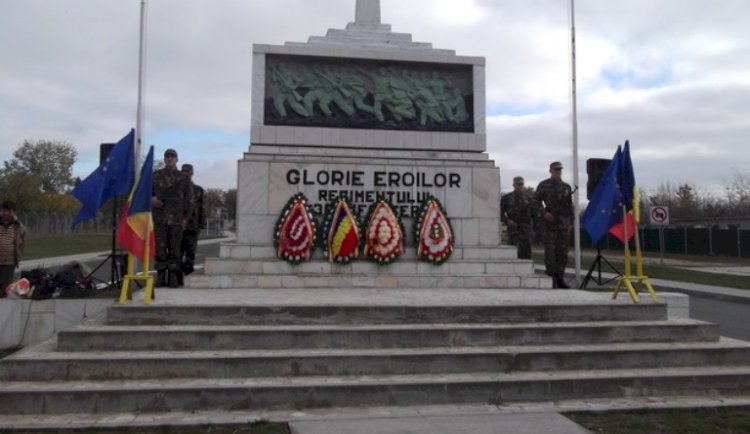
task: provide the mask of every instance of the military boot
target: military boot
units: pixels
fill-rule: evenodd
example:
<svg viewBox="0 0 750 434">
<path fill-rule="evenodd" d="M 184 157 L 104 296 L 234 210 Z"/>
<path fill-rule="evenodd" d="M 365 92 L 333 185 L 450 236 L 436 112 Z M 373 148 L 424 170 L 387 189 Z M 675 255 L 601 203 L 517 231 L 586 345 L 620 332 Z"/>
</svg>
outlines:
<svg viewBox="0 0 750 434">
<path fill-rule="evenodd" d="M 154 285 L 155 288 L 168 286 L 167 285 L 167 278 L 166 274 L 167 274 L 166 270 L 158 270 L 157 273 L 157 277 L 155 282 Z"/>
<path fill-rule="evenodd" d="M 564 279 L 561 275 L 557 274 L 555 274 L 556 284 L 556 288 L 565 289 L 570 289 L 570 286 L 568 286 Z"/>
<path fill-rule="evenodd" d="M 171 269 L 168 273 L 169 277 L 168 281 L 170 289 L 171 288 L 177 288 L 179 287 L 178 276 L 177 272 Z"/>
</svg>

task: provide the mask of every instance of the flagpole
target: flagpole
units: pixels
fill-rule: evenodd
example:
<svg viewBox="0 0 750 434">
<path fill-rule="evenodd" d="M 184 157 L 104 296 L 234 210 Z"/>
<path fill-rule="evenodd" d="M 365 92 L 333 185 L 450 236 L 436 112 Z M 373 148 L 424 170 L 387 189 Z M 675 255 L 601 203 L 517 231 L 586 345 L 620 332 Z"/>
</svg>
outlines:
<svg viewBox="0 0 750 434">
<path fill-rule="evenodd" d="M 139 171 L 136 169 L 140 161 L 143 131 L 143 87 L 145 62 L 144 58 L 145 50 L 145 36 L 146 0 L 141 0 L 140 9 L 139 53 L 138 54 L 138 78 L 137 101 L 135 153 L 135 182 L 138 183 Z"/>
<path fill-rule="evenodd" d="M 576 71 L 575 32 L 575 21 L 574 0 L 571 0 L 571 51 L 572 91 L 572 142 L 573 164 L 573 173 L 574 195 L 573 199 L 574 207 L 574 234 L 575 268 L 575 275 L 576 287 L 580 287 L 581 281 L 581 251 L 580 234 L 581 230 L 580 225 L 580 204 L 579 206 L 580 194 L 578 189 L 579 181 L 578 154 L 578 136 L 577 113 Z"/>
</svg>

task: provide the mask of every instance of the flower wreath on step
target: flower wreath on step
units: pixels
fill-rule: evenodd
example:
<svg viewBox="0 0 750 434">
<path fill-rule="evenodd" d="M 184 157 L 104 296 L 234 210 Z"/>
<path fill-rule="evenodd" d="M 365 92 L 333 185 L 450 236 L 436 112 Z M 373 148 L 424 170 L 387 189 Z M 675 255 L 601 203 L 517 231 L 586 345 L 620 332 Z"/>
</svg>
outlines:
<svg viewBox="0 0 750 434">
<path fill-rule="evenodd" d="M 417 257 L 424 260 L 429 261 L 436 265 L 442 264 L 449 258 L 454 249 L 454 237 L 452 227 L 445 210 L 438 200 L 433 196 L 428 196 L 421 205 L 419 214 L 415 219 L 415 244 L 417 248 Z"/>
<path fill-rule="evenodd" d="M 330 201 L 326 208 L 326 218 L 324 223 L 321 237 L 324 253 L 330 262 L 341 264 L 346 264 L 357 258 L 359 254 L 359 247 L 361 238 L 358 218 L 352 212 L 348 200 L 341 198 Z"/>
<path fill-rule="evenodd" d="M 386 199 L 380 199 L 371 205 L 365 222 L 364 232 L 363 255 L 373 261 L 381 265 L 385 265 L 394 261 L 404 253 L 404 228 L 401 219 L 394 214 L 391 204 Z"/>
<path fill-rule="evenodd" d="M 274 240 L 278 258 L 283 259 L 292 264 L 298 264 L 304 261 L 308 261 L 317 244 L 317 229 L 315 220 L 307 199 L 304 194 L 298 193 L 291 197 L 282 211 L 277 221 L 274 234 Z"/>
</svg>

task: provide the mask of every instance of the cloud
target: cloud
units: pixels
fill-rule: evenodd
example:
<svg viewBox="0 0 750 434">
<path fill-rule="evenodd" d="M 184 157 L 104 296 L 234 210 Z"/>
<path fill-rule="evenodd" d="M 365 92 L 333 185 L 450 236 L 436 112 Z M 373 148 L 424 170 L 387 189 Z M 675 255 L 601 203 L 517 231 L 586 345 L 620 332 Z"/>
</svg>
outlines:
<svg viewBox="0 0 750 434">
<path fill-rule="evenodd" d="M 701 0 L 576 2 L 576 78 L 579 144 L 579 184 L 586 183 L 585 159 L 611 157 L 617 144 L 630 140 L 639 184 L 652 189 L 665 182 L 690 182 L 718 192 L 728 171 L 748 171 L 750 160 L 745 144 L 749 132 L 750 68 L 750 34 L 746 21 L 750 6 L 746 0 L 724 0 L 712 3 Z M 196 164 L 196 181 L 207 188 L 236 188 L 236 162 L 249 147 L 252 62 L 252 44 L 282 44 L 286 41 L 306 41 L 310 35 L 324 35 L 329 28 L 343 28 L 354 16 L 354 0 L 252 0 L 160 0 L 148 2 L 148 42 L 145 90 L 145 143 L 156 145 L 157 155 L 169 146 L 179 149 L 181 161 Z M 5 160 L 24 139 L 64 140 L 75 144 L 79 151 L 76 175 L 87 175 L 98 162 L 99 143 L 116 141 L 135 125 L 137 74 L 139 2 L 109 0 L 11 0 L 4 3 L 0 23 L 0 102 L 0 155 Z M 457 54 L 486 57 L 488 151 L 500 168 L 506 190 L 513 175 L 523 175 L 531 185 L 547 176 L 548 162 L 560 159 L 566 166 L 565 177 L 572 181 L 570 3 L 551 0 L 524 2 L 421 0 L 382 0 L 382 20 L 396 32 L 411 33 L 414 40 L 456 50 Z"/>
</svg>

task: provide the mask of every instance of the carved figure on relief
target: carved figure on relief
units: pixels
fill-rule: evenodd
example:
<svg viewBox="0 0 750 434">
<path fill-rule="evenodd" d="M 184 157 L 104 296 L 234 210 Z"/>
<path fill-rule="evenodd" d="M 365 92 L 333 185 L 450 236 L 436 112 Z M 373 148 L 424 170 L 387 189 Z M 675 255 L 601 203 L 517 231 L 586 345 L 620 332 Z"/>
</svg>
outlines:
<svg viewBox="0 0 750 434">
<path fill-rule="evenodd" d="M 274 106 L 282 117 L 286 117 L 287 113 L 284 104 L 288 102 L 291 108 L 301 116 L 308 117 L 311 113 L 299 102 L 303 100 L 301 95 L 296 91 L 300 83 L 299 79 L 288 69 L 284 63 L 279 63 L 278 66 L 270 65 L 272 75 L 272 79 L 279 89 L 278 93 L 274 99 Z"/>
<path fill-rule="evenodd" d="M 460 123 L 470 118 L 464 97 L 459 88 L 454 86 L 449 79 L 434 71 L 430 73 L 383 65 L 376 71 L 368 71 L 361 67 L 323 65 L 319 66 L 299 65 L 294 70 L 283 62 L 269 63 L 272 79 L 278 89 L 273 102 L 276 111 L 283 118 L 287 118 L 286 104 L 302 117 L 314 117 L 316 105 L 326 118 L 336 116 L 330 107 L 332 103 L 344 114 L 351 117 L 358 111 L 373 114 L 381 124 L 386 121 L 382 107 L 386 107 L 396 121 L 417 119 L 423 127 L 428 121 L 438 124 L 449 122 Z M 368 86 L 364 78 L 369 78 L 373 105 L 367 104 Z"/>
</svg>

